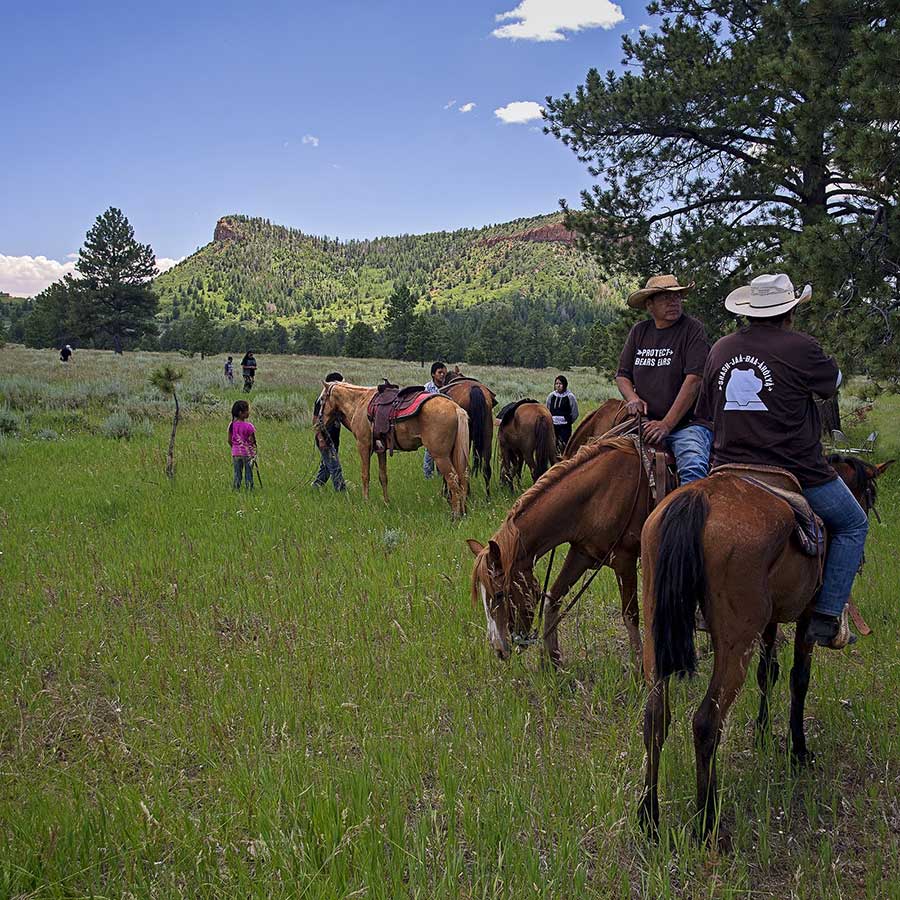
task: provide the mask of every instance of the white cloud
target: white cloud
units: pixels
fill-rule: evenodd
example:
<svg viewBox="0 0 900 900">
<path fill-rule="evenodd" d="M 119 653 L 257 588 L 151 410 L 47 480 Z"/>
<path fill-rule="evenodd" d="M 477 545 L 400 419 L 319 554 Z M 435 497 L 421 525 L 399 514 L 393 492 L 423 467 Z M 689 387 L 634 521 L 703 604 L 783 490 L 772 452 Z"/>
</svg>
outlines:
<svg viewBox="0 0 900 900">
<path fill-rule="evenodd" d="M 641 33 L 645 33 L 652 30 L 652 26 L 645 23 L 640 25 L 638 29 Z"/>
<path fill-rule="evenodd" d="M 506 124 L 523 124 L 533 120 L 542 118 L 543 107 L 535 101 L 516 101 L 510 103 L 503 107 L 494 110 L 494 115 Z"/>
<path fill-rule="evenodd" d="M 455 99 L 451 99 L 445 104 L 443 108 L 446 110 L 451 108 L 455 105 L 457 101 Z"/>
<path fill-rule="evenodd" d="M 320 142 L 319 138 L 313 135 L 307 134 L 302 137 L 302 145 L 310 145 L 313 147 L 318 147 Z"/>
<path fill-rule="evenodd" d="M 0 254 L 0 291 L 16 296 L 28 297 L 37 295 L 51 284 L 70 274 L 76 273 L 77 253 L 71 253 L 66 256 L 67 261 L 62 262 L 42 256 L 11 256 Z M 183 257 L 179 259 L 167 258 L 156 258 L 156 264 L 160 272 L 164 272 L 183 260 Z"/>
<path fill-rule="evenodd" d="M 467 113 L 471 111 L 476 107 L 476 103 L 472 102 L 468 102 L 461 106 L 460 106 L 458 111 L 461 113 Z"/>
<path fill-rule="evenodd" d="M 72 258 L 76 254 L 69 254 L 69 262 L 61 262 L 42 256 L 9 256 L 0 254 L 0 290 L 15 296 L 35 296 L 51 284 L 66 275 L 75 271 L 75 262 Z"/>
<path fill-rule="evenodd" d="M 156 265 L 160 274 L 172 268 L 179 263 L 184 260 L 185 256 L 177 259 L 156 257 Z"/>
<path fill-rule="evenodd" d="M 511 22 L 492 31 L 494 37 L 516 40 L 555 41 L 567 40 L 564 32 L 574 32 L 597 27 L 610 29 L 625 19 L 621 8 L 608 0 L 522 0 L 516 8 L 496 15 L 497 22 Z"/>
</svg>

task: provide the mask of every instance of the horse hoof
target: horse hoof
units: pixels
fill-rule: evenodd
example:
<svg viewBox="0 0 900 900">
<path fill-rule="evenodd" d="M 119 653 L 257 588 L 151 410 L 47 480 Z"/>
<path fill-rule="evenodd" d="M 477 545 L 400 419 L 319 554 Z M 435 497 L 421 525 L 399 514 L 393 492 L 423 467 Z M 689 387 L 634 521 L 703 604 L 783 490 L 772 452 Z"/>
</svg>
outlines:
<svg viewBox="0 0 900 900">
<path fill-rule="evenodd" d="M 711 850 L 724 854 L 731 854 L 733 847 L 733 840 L 730 831 L 721 826 L 709 834 L 706 839 L 707 844 Z"/>
<path fill-rule="evenodd" d="M 654 813 L 651 801 L 645 797 L 641 802 L 638 809 L 638 818 L 642 829 L 646 837 L 650 840 L 656 842 L 659 838 L 659 833 L 658 810 Z"/>
<path fill-rule="evenodd" d="M 797 772 L 807 769 L 815 768 L 816 764 L 814 754 L 810 751 L 805 751 L 802 753 L 791 752 L 791 759 L 792 769 Z"/>
</svg>

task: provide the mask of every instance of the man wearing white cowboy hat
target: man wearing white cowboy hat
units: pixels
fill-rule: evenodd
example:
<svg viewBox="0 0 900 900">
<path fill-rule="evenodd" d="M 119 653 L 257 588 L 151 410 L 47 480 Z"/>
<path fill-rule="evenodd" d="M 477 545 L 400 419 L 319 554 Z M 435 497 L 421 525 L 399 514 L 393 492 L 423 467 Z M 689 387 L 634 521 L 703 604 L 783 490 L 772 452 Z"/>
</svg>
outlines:
<svg viewBox="0 0 900 900">
<path fill-rule="evenodd" d="M 709 424 L 696 420 L 693 411 L 709 347 L 704 326 L 700 321 L 683 313 L 682 298 L 695 284 L 681 285 L 673 275 L 659 275 L 649 278 L 645 287 L 629 295 L 628 305 L 636 309 L 646 309 L 651 317 L 633 326 L 628 336 L 619 361 L 616 382 L 631 414 L 641 414 L 649 418 L 644 424 L 644 436 L 651 442 L 668 446 L 674 454 L 681 484 L 707 476 L 712 438 Z"/>
<path fill-rule="evenodd" d="M 808 641 L 832 647 L 840 629 L 840 618 L 861 562 L 868 525 L 866 514 L 824 457 L 821 441 L 821 419 L 813 397 L 831 398 L 841 383 L 840 369 L 813 338 L 792 329 L 795 306 L 810 299 L 813 290 L 807 284 L 798 296 L 787 274 L 761 275 L 729 294 L 724 304 L 729 311 L 748 318 L 748 325 L 718 341 L 710 352 L 703 378 L 697 413 L 712 420 L 715 434 L 713 464 L 738 463 L 773 465 L 787 470 L 797 477 L 805 497 L 826 525 L 830 539 L 822 585 L 807 632 Z"/>
</svg>

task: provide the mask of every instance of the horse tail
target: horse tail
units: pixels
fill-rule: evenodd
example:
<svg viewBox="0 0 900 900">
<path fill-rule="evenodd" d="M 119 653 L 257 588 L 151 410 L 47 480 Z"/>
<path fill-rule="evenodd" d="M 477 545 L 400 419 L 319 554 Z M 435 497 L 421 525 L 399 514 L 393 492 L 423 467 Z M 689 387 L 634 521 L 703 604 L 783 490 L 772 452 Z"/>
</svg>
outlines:
<svg viewBox="0 0 900 900">
<path fill-rule="evenodd" d="M 457 435 L 451 453 L 451 461 L 459 479 L 464 499 L 468 493 L 468 484 L 469 436 L 469 422 L 468 415 L 462 407 L 457 407 L 456 413 L 457 417 Z"/>
<path fill-rule="evenodd" d="M 539 416 L 534 427 L 534 436 L 535 480 L 545 473 L 557 460 L 555 433 L 550 422 L 546 416 Z"/>
<path fill-rule="evenodd" d="M 708 500 L 701 490 L 692 490 L 679 495 L 665 509 L 659 531 L 656 566 L 654 571 L 655 609 L 652 623 L 656 676 L 660 680 L 676 673 L 681 677 L 696 672 L 696 654 L 694 642 L 695 617 L 697 605 L 705 606 L 707 582 L 702 537 L 709 510 Z"/>
<path fill-rule="evenodd" d="M 486 433 L 485 423 L 488 413 L 482 389 L 477 385 L 471 385 L 469 393 L 469 416 L 470 436 L 472 451 L 472 471 L 475 475 L 480 472 L 483 465 L 489 465 L 489 461 L 485 456 L 485 447 Z"/>
</svg>

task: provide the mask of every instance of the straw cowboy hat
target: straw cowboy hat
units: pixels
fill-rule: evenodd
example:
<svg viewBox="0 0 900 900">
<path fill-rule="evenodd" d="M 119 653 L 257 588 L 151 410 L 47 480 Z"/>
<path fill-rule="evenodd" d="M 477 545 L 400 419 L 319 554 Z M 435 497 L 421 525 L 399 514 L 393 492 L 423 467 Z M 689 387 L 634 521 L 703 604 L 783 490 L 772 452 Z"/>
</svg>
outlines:
<svg viewBox="0 0 900 900">
<path fill-rule="evenodd" d="M 648 279 L 644 288 L 632 293 L 627 300 L 628 305 L 635 309 L 644 309 L 648 300 L 657 293 L 680 292 L 686 292 L 694 287 L 695 282 L 691 282 L 687 285 L 680 285 L 675 275 L 668 274 L 654 276 Z"/>
<path fill-rule="evenodd" d="M 812 294 L 812 287 L 808 283 L 797 296 L 793 285 L 787 274 L 763 274 L 753 279 L 750 283 L 729 293 L 725 301 L 726 309 L 733 313 L 750 317 L 772 317 L 788 311 L 800 303 L 809 300 Z"/>
</svg>

